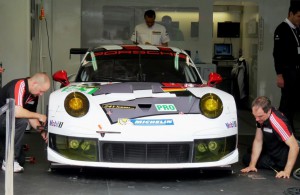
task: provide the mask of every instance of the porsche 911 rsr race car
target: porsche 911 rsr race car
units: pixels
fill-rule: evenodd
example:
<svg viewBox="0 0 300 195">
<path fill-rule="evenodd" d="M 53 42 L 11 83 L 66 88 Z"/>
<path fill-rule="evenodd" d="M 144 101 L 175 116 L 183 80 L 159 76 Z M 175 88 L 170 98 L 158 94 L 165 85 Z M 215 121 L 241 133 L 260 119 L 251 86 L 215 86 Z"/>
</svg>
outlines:
<svg viewBox="0 0 300 195">
<path fill-rule="evenodd" d="M 145 169 L 167 169 L 213 167 L 228 166 L 238 161 L 237 136 L 238 130 L 236 104 L 232 95 L 218 89 L 212 86 L 222 81 L 220 75 L 211 72 L 208 82 L 203 81 L 192 60 L 184 50 L 171 47 L 161 47 L 146 45 L 107 45 L 87 50 L 83 58 L 74 82 L 69 82 L 66 72 L 62 70 L 55 73 L 53 79 L 62 83 L 63 87 L 51 93 L 49 101 L 48 122 L 48 128 L 49 140 L 47 150 L 48 159 L 53 165 Z"/>
</svg>

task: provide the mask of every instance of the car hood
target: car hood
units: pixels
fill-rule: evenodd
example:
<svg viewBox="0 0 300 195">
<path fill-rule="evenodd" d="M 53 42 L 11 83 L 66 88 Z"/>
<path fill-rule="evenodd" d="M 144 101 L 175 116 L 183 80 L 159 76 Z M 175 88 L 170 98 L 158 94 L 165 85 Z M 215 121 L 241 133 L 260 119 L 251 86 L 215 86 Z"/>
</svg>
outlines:
<svg viewBox="0 0 300 195">
<path fill-rule="evenodd" d="M 126 118 L 140 118 L 149 116 L 162 115 L 192 114 L 197 114 L 201 113 L 199 106 L 200 99 L 188 90 L 187 85 L 170 83 L 147 83 L 138 82 L 134 83 L 117 83 L 105 85 L 101 85 L 97 91 L 93 93 L 93 99 L 98 99 L 104 96 L 109 97 L 110 95 L 114 97 L 117 95 L 122 96 L 127 96 L 128 100 L 117 100 L 107 101 L 104 103 L 100 103 L 100 107 L 106 114 L 111 123 L 117 123 L 119 119 Z"/>
</svg>

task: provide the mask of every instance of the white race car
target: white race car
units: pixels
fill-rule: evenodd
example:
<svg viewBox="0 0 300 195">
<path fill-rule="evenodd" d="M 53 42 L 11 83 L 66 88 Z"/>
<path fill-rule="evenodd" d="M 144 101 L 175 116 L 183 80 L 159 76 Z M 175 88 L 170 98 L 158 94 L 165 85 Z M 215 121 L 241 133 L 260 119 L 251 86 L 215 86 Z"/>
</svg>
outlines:
<svg viewBox="0 0 300 195">
<path fill-rule="evenodd" d="M 66 71 L 61 70 L 55 73 L 53 79 L 62 83 L 62 88 L 51 93 L 49 101 L 48 122 L 49 140 L 47 150 L 48 159 L 53 166 L 68 165 L 73 166 L 144 169 L 166 169 L 216 167 L 227 167 L 238 161 L 238 151 L 237 146 L 238 130 L 236 105 L 233 96 L 212 86 L 222 81 L 221 76 L 212 72 L 207 83 L 203 81 L 189 55 L 183 50 L 171 47 L 161 47 L 146 45 L 106 45 L 86 50 L 74 82 L 69 83 Z"/>
</svg>

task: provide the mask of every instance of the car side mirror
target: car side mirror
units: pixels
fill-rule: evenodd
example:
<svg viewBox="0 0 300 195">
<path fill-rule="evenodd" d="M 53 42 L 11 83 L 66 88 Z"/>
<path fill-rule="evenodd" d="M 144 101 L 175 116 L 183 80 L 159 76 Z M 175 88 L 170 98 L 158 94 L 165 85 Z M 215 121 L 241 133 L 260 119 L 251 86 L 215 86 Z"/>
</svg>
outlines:
<svg viewBox="0 0 300 195">
<path fill-rule="evenodd" d="M 209 78 L 207 84 L 209 86 L 215 86 L 217 84 L 221 83 L 223 79 L 222 79 L 221 75 L 217 73 L 212 72 L 209 74 Z"/>
<path fill-rule="evenodd" d="M 70 84 L 67 74 L 68 73 L 64 70 L 60 70 L 56 72 L 52 75 L 53 80 L 61 83 L 61 87 L 64 87 L 69 85 Z"/>
</svg>

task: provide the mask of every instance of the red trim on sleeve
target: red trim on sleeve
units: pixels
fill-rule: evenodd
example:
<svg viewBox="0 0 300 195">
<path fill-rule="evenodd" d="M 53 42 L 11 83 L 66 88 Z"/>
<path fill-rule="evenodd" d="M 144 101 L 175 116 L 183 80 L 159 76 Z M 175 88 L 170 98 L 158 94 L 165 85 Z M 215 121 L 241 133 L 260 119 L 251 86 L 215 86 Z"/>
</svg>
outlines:
<svg viewBox="0 0 300 195">
<path fill-rule="evenodd" d="M 25 84 L 24 80 L 19 80 L 16 84 L 14 89 L 15 105 L 18 106 L 22 106 L 23 108 L 23 99 L 25 91 Z"/>
<path fill-rule="evenodd" d="M 278 116 L 274 114 L 271 114 L 270 117 L 270 121 L 273 128 L 280 136 L 283 141 L 286 141 L 291 135 L 290 131 L 289 131 L 287 126 L 285 122 Z"/>
</svg>

